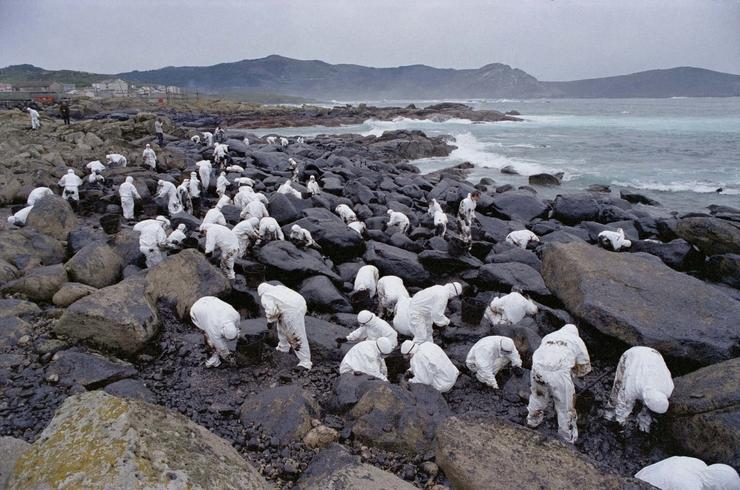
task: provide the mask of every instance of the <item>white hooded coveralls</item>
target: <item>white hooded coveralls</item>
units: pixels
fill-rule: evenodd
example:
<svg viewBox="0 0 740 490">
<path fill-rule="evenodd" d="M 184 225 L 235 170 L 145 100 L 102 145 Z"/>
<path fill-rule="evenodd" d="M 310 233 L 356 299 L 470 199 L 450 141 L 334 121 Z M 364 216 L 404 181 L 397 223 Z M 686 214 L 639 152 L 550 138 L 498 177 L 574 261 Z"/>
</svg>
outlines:
<svg viewBox="0 0 740 490">
<path fill-rule="evenodd" d="M 448 325 L 450 321 L 444 314 L 447 306 L 448 300 L 457 296 L 463 291 L 459 283 L 449 283 L 445 285 L 438 285 L 430 287 L 418 292 L 413 296 L 409 305 L 409 327 L 413 335 L 414 342 L 420 344 L 424 342 L 433 342 L 433 325 L 444 326 Z"/>
<path fill-rule="evenodd" d="M 370 298 L 375 297 L 379 278 L 379 270 L 374 265 L 365 265 L 359 269 L 356 275 L 354 283 L 353 292 L 357 292 L 363 290 L 367 290 Z"/>
<path fill-rule="evenodd" d="M 521 367 L 522 363 L 520 356 L 512 339 L 504 336 L 487 336 L 478 341 L 470 350 L 466 359 L 466 365 L 479 381 L 496 389 L 499 387 L 495 377 L 500 370 L 509 364 L 513 367 Z"/>
<path fill-rule="evenodd" d="M 193 198 L 200 198 L 200 181 L 197 176 L 196 172 L 191 172 L 188 187 L 192 199 Z"/>
<path fill-rule="evenodd" d="M 430 385 L 438 391 L 443 393 L 451 390 L 455 383 L 459 374 L 458 370 L 440 347 L 431 342 L 425 342 L 423 343 L 414 345 L 410 352 L 412 355 L 410 362 L 410 370 L 414 376 L 408 382 Z"/>
<path fill-rule="evenodd" d="M 520 230 L 514 231 L 508 234 L 505 240 L 508 243 L 514 246 L 518 247 L 525 250 L 530 242 L 539 242 L 539 237 L 535 234 L 529 230 L 523 229 L 525 230 Z"/>
<path fill-rule="evenodd" d="M 28 216 L 30 212 L 33 208 L 32 204 L 31 206 L 27 206 L 23 208 L 14 214 L 9 216 L 7 220 L 9 224 L 14 225 L 25 225 Z"/>
<path fill-rule="evenodd" d="M 473 219 L 475 215 L 476 203 L 472 198 L 472 195 L 469 193 L 466 198 L 461 201 L 458 210 L 458 219 L 463 239 L 467 242 L 472 242 L 472 227 Z"/>
<path fill-rule="evenodd" d="M 67 200 L 72 199 L 79 202 L 79 193 L 78 189 L 81 184 L 82 186 L 82 180 L 76 175 L 72 169 L 69 169 L 67 173 L 60 179 L 58 185 L 63 188 L 63 197 Z"/>
<path fill-rule="evenodd" d="M 106 166 L 102 164 L 99 160 L 89 162 L 85 167 L 93 173 L 96 172 L 101 172 L 105 170 L 106 170 Z"/>
<path fill-rule="evenodd" d="M 228 145 L 219 143 L 216 143 L 213 152 L 214 160 L 219 163 L 224 159 L 225 159 L 228 151 Z"/>
<path fill-rule="evenodd" d="M 267 323 L 276 323 L 279 342 L 276 350 L 287 353 L 292 347 L 299 360 L 298 366 L 311 369 L 312 365 L 309 345 L 305 329 L 305 316 L 307 308 L 304 298 L 298 293 L 284 286 L 274 286 L 263 282 L 258 288 L 258 293 L 267 318 Z"/>
<path fill-rule="evenodd" d="M 246 205 L 240 213 L 240 217 L 244 219 L 250 217 L 254 217 L 260 220 L 264 218 L 269 217 L 269 213 L 266 207 L 261 201 L 257 200 L 253 200 Z"/>
<path fill-rule="evenodd" d="M 237 237 L 239 244 L 239 256 L 243 256 L 247 249 L 259 239 L 259 234 L 258 230 L 259 222 L 258 218 L 249 218 L 235 225 L 232 231 Z"/>
<path fill-rule="evenodd" d="M 200 181 L 203 187 L 203 192 L 207 194 L 209 187 L 212 168 L 211 162 L 207 160 L 202 160 L 195 163 L 198 169 L 198 173 L 200 177 Z"/>
<path fill-rule="evenodd" d="M 292 242 L 297 246 L 302 247 L 318 247 L 318 244 L 314 240 L 310 232 L 304 228 L 303 228 L 298 225 L 292 225 L 289 237 Z"/>
<path fill-rule="evenodd" d="M 538 312 L 538 308 L 534 302 L 517 292 L 513 292 L 504 296 L 493 298 L 486 310 L 484 316 L 492 325 L 514 325 L 521 321 L 525 316 L 530 316 L 534 315 Z"/>
<path fill-rule="evenodd" d="M 239 251 L 239 242 L 237 236 L 229 229 L 219 224 L 207 224 L 205 227 L 206 238 L 205 251 L 206 254 L 212 253 L 215 249 L 219 249 L 221 253 L 220 264 L 221 269 L 228 279 L 235 279 L 235 274 L 233 269 L 235 260 Z"/>
<path fill-rule="evenodd" d="M 397 332 L 386 322 L 367 310 L 363 310 L 358 315 L 358 322 L 360 326 L 346 337 L 349 342 L 354 342 L 360 340 L 377 340 L 382 337 L 389 339 L 393 350 L 398 345 L 397 336 Z"/>
<path fill-rule="evenodd" d="M 357 221 L 357 217 L 350 207 L 345 204 L 339 204 L 335 209 L 336 214 L 347 224 Z"/>
<path fill-rule="evenodd" d="M 359 221 L 355 221 L 348 224 L 347 225 L 348 228 L 356 232 L 358 235 L 363 236 L 366 230 L 366 226 L 364 222 Z"/>
<path fill-rule="evenodd" d="M 240 320 L 240 315 L 231 305 L 215 297 L 206 296 L 199 299 L 191 306 L 190 313 L 192 322 L 205 333 L 208 345 L 214 350 L 212 357 L 207 361 L 206 366 L 219 366 L 221 358 L 227 358 L 230 353 L 226 340 L 233 340 L 238 334 L 238 327 Z"/>
<path fill-rule="evenodd" d="M 440 236 L 444 237 L 446 233 L 447 229 L 448 219 L 446 214 L 440 211 L 438 211 L 433 215 L 433 219 L 435 230 L 438 234 Z"/>
<path fill-rule="evenodd" d="M 200 231 L 204 231 L 207 225 L 212 224 L 216 224 L 226 226 L 227 223 L 223 214 L 220 209 L 221 208 L 216 207 L 209 210 L 204 217 L 201 224 L 199 228 Z"/>
<path fill-rule="evenodd" d="M 213 145 L 213 134 L 210 132 L 202 132 L 203 136 L 204 141 L 205 139 L 206 146 L 210 146 Z"/>
<path fill-rule="evenodd" d="M 637 416 L 639 428 L 643 431 L 649 432 L 651 421 L 650 410 L 663 414 L 668 408 L 668 400 L 673 392 L 674 386 L 670 372 L 659 352 L 649 347 L 638 346 L 631 348 L 624 352 L 620 359 L 617 369 L 609 403 L 609 408 L 613 410 L 617 422 L 624 425 L 632 412 L 636 401 L 644 402 L 642 410 Z"/>
<path fill-rule="evenodd" d="M 316 195 L 321 193 L 321 190 L 318 183 L 316 181 L 314 176 L 310 176 L 309 181 L 307 184 L 307 189 L 312 195 Z"/>
<path fill-rule="evenodd" d="M 44 197 L 48 195 L 53 195 L 53 191 L 47 187 L 37 187 L 32 190 L 29 194 L 27 200 L 27 205 L 32 206 L 39 200 Z"/>
<path fill-rule="evenodd" d="M 127 167 L 127 158 L 122 155 L 114 153 L 106 154 L 106 160 L 109 165 L 113 164 L 122 167 Z"/>
<path fill-rule="evenodd" d="M 340 374 L 351 373 L 357 372 L 367 374 L 383 381 L 387 381 L 388 370 L 377 342 L 376 340 L 364 340 L 351 348 L 344 357 L 340 364 L 339 370 Z"/>
<path fill-rule="evenodd" d="M 731 466 L 724 464 L 707 465 L 701 460 L 696 458 L 679 456 L 673 456 L 648 466 L 638 472 L 634 477 L 663 490 L 737 490 L 740 486 L 740 476 Z"/>
<path fill-rule="evenodd" d="M 193 209 L 192 200 L 189 188 L 190 186 L 190 180 L 186 178 L 181 184 L 177 186 L 177 191 L 178 197 L 183 207 L 184 211 L 192 214 L 194 210 Z"/>
<path fill-rule="evenodd" d="M 284 235 L 279 225 L 275 219 L 270 217 L 265 217 L 260 220 L 259 229 L 258 229 L 261 242 L 267 242 L 277 240 L 284 240 Z"/>
<path fill-rule="evenodd" d="M 387 227 L 397 226 L 402 234 L 405 234 L 408 229 L 410 225 L 409 219 L 405 214 L 391 210 L 388 210 L 387 213 L 389 216 L 389 220 L 387 223 Z"/>
<path fill-rule="evenodd" d="M 40 123 L 38 111 L 35 110 L 31 108 L 28 108 L 27 110 L 29 114 L 31 121 L 31 125 L 33 130 L 39 129 L 41 125 Z"/>
<path fill-rule="evenodd" d="M 393 328 L 400 334 L 407 336 L 414 336 L 412 329 L 411 331 L 410 308 L 411 298 L 407 296 L 405 297 L 399 297 L 395 304 L 395 313 L 393 319 Z"/>
<path fill-rule="evenodd" d="M 146 264 L 147 268 L 153 267 L 160 263 L 163 259 L 161 249 L 166 246 L 167 236 L 164 229 L 164 223 L 159 220 L 148 219 L 140 222 L 135 225 L 133 229 L 140 233 L 139 242 L 140 250 L 146 259 Z"/>
<path fill-rule="evenodd" d="M 626 239 L 623 229 L 619 228 L 617 232 L 606 230 L 599 233 L 598 238 L 599 243 L 605 248 L 610 248 L 614 251 L 618 251 L 622 249 L 631 247 L 631 241 Z"/>
<path fill-rule="evenodd" d="M 230 183 L 226 176 L 224 172 L 221 172 L 221 173 L 217 179 L 217 193 L 220 197 L 226 193 L 227 188 L 230 184 Z"/>
<path fill-rule="evenodd" d="M 127 176 L 125 182 L 119 186 L 119 194 L 124 218 L 128 220 L 134 219 L 134 207 L 135 203 L 134 199 L 142 199 L 133 183 L 133 177 Z"/>
<path fill-rule="evenodd" d="M 167 239 L 167 244 L 169 248 L 173 248 L 175 249 L 179 248 L 187 237 L 185 234 L 186 228 L 186 224 L 180 224 L 177 228 L 170 233 Z"/>
<path fill-rule="evenodd" d="M 251 201 L 257 200 L 256 194 L 254 192 L 251 186 L 247 185 L 241 185 L 237 193 L 234 197 L 234 204 L 243 210 Z"/>
<path fill-rule="evenodd" d="M 396 308 L 396 304 L 399 298 L 409 298 L 409 294 L 405 287 L 402 278 L 395 276 L 384 276 L 377 281 L 378 309 L 378 315 L 382 317 L 387 313 L 392 315 Z"/>
<path fill-rule="evenodd" d="M 443 213 L 443 211 L 436 199 L 432 199 L 432 200 L 429 204 L 429 206 L 428 211 L 429 215 L 433 216 L 437 213 Z"/>
<path fill-rule="evenodd" d="M 278 188 L 277 193 L 283 194 L 290 195 L 299 199 L 302 199 L 302 194 L 291 186 L 291 182 L 292 181 L 288 180 Z"/>
<path fill-rule="evenodd" d="M 142 154 L 144 165 L 145 165 L 151 168 L 151 170 L 156 170 L 156 155 L 153 149 L 148 144 Z"/>
<path fill-rule="evenodd" d="M 183 208 L 178 195 L 177 189 L 173 183 L 162 180 L 158 180 L 158 192 L 157 197 L 167 199 L 168 211 L 171 216 L 183 211 Z"/>
<path fill-rule="evenodd" d="M 201 140 L 199 135 L 194 135 L 190 137 L 191 142 L 192 142 L 197 145 L 198 143 L 199 145 Z"/>
<path fill-rule="evenodd" d="M 529 400 L 527 424 L 531 427 L 537 427 L 543 420 L 545 411 L 552 399 L 557 414 L 559 433 L 566 441 L 574 443 L 578 438 L 577 421 L 577 414 L 575 406 L 575 390 L 571 375 L 584 376 L 591 371 L 590 358 L 585 344 L 579 336 L 576 326 L 569 324 L 556 331 L 543 337 L 540 347 L 533 353 L 531 376 L 531 392 Z"/>
</svg>

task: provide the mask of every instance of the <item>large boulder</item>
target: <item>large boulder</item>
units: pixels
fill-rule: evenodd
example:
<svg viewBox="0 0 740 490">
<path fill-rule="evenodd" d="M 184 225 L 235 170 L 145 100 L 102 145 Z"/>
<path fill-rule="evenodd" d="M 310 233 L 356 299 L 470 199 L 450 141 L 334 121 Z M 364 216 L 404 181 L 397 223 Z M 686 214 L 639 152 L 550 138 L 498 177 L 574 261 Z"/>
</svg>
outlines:
<svg viewBox="0 0 740 490">
<path fill-rule="evenodd" d="M 268 209 L 270 216 L 277 220 L 279 224 L 284 225 L 302 218 L 302 209 L 309 207 L 309 202 L 285 194 L 275 193 L 269 200 Z"/>
<path fill-rule="evenodd" d="M 240 410 L 240 420 L 245 425 L 260 425 L 262 431 L 270 437 L 276 437 L 283 446 L 294 441 L 300 441 L 312 428 L 312 420 L 320 417 L 320 407 L 311 394 L 297 385 L 286 385 L 269 389 L 247 397 Z"/>
<path fill-rule="evenodd" d="M 40 267 L 32 270 L 26 275 L 5 284 L 0 291 L 6 294 L 18 293 L 33 301 L 51 302 L 54 295 L 62 286 L 67 280 L 67 274 L 62 264 Z"/>
<path fill-rule="evenodd" d="M 220 270 L 213 266 L 198 250 L 188 249 L 167 258 L 148 272 L 146 276 L 146 294 L 154 305 L 158 301 L 166 301 L 173 304 L 178 315 L 182 318 L 186 318 L 193 303 L 203 296 L 222 296 L 232 291 L 229 281 Z"/>
<path fill-rule="evenodd" d="M 306 332 L 313 357 L 314 356 L 319 359 L 323 359 L 340 362 L 353 345 L 347 342 L 341 343 L 336 342 L 338 338 L 345 338 L 351 331 L 346 327 L 311 316 L 305 316 L 305 323 Z"/>
<path fill-rule="evenodd" d="M 416 487 L 392 474 L 374 466 L 362 463 L 359 457 L 352 455 L 340 445 L 335 443 L 315 456 L 308 467 L 302 474 L 297 483 L 298 487 L 303 490 L 347 490 L 351 489 L 376 490 L 387 490 L 391 489 L 404 490 L 412 490 Z"/>
<path fill-rule="evenodd" d="M 676 239 L 666 243 L 650 240 L 643 240 L 633 241 L 629 251 L 634 253 L 641 252 L 648 253 L 657 256 L 667 265 L 677 270 L 688 270 L 700 265 L 703 261 L 703 255 L 695 250 L 692 245 L 682 239 Z"/>
<path fill-rule="evenodd" d="M 740 393 L 740 357 L 703 368 L 681 377 L 674 379 L 675 388 L 670 400 L 669 421 L 670 433 L 676 445 L 681 448 L 681 454 L 691 455 L 713 462 L 719 462 L 740 468 Z"/>
<path fill-rule="evenodd" d="M 417 255 L 411 252 L 375 241 L 370 241 L 363 258 L 366 263 L 376 266 L 379 270 L 381 275 L 395 275 L 403 279 L 406 285 L 415 286 L 425 286 L 429 280 L 429 274 L 418 260 Z"/>
<path fill-rule="evenodd" d="M 310 216 L 299 220 L 295 223 L 309 231 L 314 239 L 322 248 L 323 253 L 335 259 L 344 259 L 353 258 L 361 255 L 365 250 L 365 241 L 359 234 L 349 228 L 335 217 L 330 219 L 313 216 Z"/>
<path fill-rule="evenodd" d="M 4 436 L 0 438 L 0 488 L 10 488 L 7 485 L 11 473 L 19 457 L 31 447 L 31 444 L 25 441 L 11 437 Z"/>
<path fill-rule="evenodd" d="M 353 310 L 348 299 L 342 294 L 338 290 L 326 276 L 319 275 L 304 280 L 299 287 L 298 291 L 305 299 L 310 310 L 316 311 L 333 313 L 337 312 L 352 313 Z"/>
<path fill-rule="evenodd" d="M 552 217 L 568 225 L 574 225 L 582 221 L 597 221 L 603 223 L 635 218 L 623 212 L 631 208 L 630 204 L 624 200 L 588 193 L 578 194 L 557 195 L 553 202 Z"/>
<path fill-rule="evenodd" d="M 740 254 L 726 254 L 709 257 L 706 263 L 706 267 L 707 275 L 714 280 L 725 283 L 736 288 L 740 288 Z"/>
<path fill-rule="evenodd" d="M 114 359 L 109 359 L 100 355 L 74 350 L 68 350 L 55 353 L 46 370 L 47 377 L 52 374 L 57 375 L 60 383 L 67 386 L 78 384 L 89 390 L 97 389 L 116 381 L 133 376 L 137 373 L 136 369 L 129 363 Z"/>
<path fill-rule="evenodd" d="M 75 214 L 68 202 L 64 199 L 58 196 L 47 195 L 36 202 L 29 214 L 26 221 L 26 226 L 34 228 L 41 232 L 61 241 L 65 241 L 69 232 L 73 231 L 77 226 L 77 219 Z"/>
<path fill-rule="evenodd" d="M 25 228 L 21 230 L 0 232 L 0 258 L 18 269 L 23 269 L 40 265 L 54 265 L 62 262 L 65 257 L 65 251 L 63 245 L 57 240 L 50 236 L 29 228 Z"/>
<path fill-rule="evenodd" d="M 451 413 L 445 400 L 440 393 L 430 386 L 421 384 L 409 384 L 407 388 L 387 383 L 369 385 L 369 388 L 348 414 L 353 423 L 351 428 L 355 438 L 366 444 L 386 450 L 414 455 L 431 450 L 436 429 Z"/>
<path fill-rule="evenodd" d="M 0 259 L 0 285 L 4 284 L 4 283 L 17 278 L 20 276 L 20 272 L 15 266 L 4 260 Z"/>
<path fill-rule="evenodd" d="M 306 251 L 301 251 L 290 241 L 271 241 L 257 250 L 256 255 L 259 261 L 268 267 L 268 272 L 278 276 L 287 283 L 296 282 L 305 278 L 321 274 L 326 276 L 336 283 L 341 283 L 341 278 L 330 269 L 323 261 Z M 284 273 L 290 277 L 282 276 Z"/>
<path fill-rule="evenodd" d="M 726 254 L 740 254 L 740 223 L 713 217 L 690 217 L 679 220 L 676 231 L 679 236 L 698 248 L 707 256 Z"/>
<path fill-rule="evenodd" d="M 507 262 L 505 263 L 493 263 L 487 264 L 479 269 L 478 282 L 481 286 L 487 290 L 496 290 L 508 292 L 514 287 L 518 287 L 525 292 L 541 296 L 546 296 L 551 293 L 546 286 L 539 272 L 528 265 L 517 262 Z"/>
<path fill-rule="evenodd" d="M 97 289 L 88 285 L 74 282 L 70 282 L 63 285 L 52 297 L 52 303 L 57 306 L 66 307 L 77 301 L 79 299 L 90 294 L 94 293 Z"/>
<path fill-rule="evenodd" d="M 143 348 L 158 332 L 160 324 L 155 308 L 144 293 L 146 286 L 146 277 L 135 276 L 84 297 L 69 306 L 54 326 L 55 333 L 110 350 L 127 354 L 134 354 Z"/>
<path fill-rule="evenodd" d="M 116 283 L 120 277 L 123 264 L 121 257 L 117 254 L 103 241 L 91 243 L 80 250 L 67 262 L 65 266 L 70 280 L 88 285 L 97 288 L 102 288 Z"/>
<path fill-rule="evenodd" d="M 161 406 L 112 396 L 99 390 L 69 397 L 57 411 L 54 418 L 32 446 L 18 459 L 11 477 L 9 487 L 17 489 L 62 488 L 71 485 L 83 488 L 187 488 L 197 489 L 234 488 L 267 489 L 272 488 L 259 474 L 229 443 L 182 415 Z"/>
<path fill-rule="evenodd" d="M 577 319 L 591 325 L 601 332 L 633 346 L 641 345 L 653 347 L 672 360 L 701 366 L 718 362 L 737 356 L 739 351 L 740 331 L 737 327 L 740 316 L 740 304 L 714 288 L 688 275 L 677 272 L 661 263 L 632 254 L 608 252 L 595 246 L 579 243 L 551 244 L 543 252 L 542 274 L 547 285 Z"/>
<path fill-rule="evenodd" d="M 535 431 L 518 426 L 497 417 L 476 420 L 450 417 L 436 430 L 435 454 L 437 463 L 450 481 L 452 488 L 476 490 L 510 489 L 520 487 L 558 489 L 562 490 L 594 488 L 616 489 L 624 487 L 623 480 L 618 476 L 602 472 L 593 461 L 582 455 L 572 447 L 558 440 L 548 438 Z"/>
<path fill-rule="evenodd" d="M 460 272 L 471 269 L 477 269 L 484 264 L 477 258 L 468 253 L 461 255 L 450 255 L 448 252 L 436 250 L 424 250 L 418 256 L 418 260 L 430 271 L 437 274 L 447 274 L 455 272 Z"/>
<path fill-rule="evenodd" d="M 546 204 L 528 192 L 519 191 L 515 192 L 509 192 L 495 196 L 493 200 L 493 208 L 498 214 L 506 219 L 527 222 L 535 218 L 544 216 L 547 212 L 549 208 Z"/>
</svg>

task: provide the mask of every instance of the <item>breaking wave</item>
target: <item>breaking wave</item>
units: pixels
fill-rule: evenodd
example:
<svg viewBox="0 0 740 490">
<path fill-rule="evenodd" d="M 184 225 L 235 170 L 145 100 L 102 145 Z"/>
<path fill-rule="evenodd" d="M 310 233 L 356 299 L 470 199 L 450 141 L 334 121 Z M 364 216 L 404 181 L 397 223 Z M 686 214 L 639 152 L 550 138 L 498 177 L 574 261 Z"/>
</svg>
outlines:
<svg viewBox="0 0 740 490">
<path fill-rule="evenodd" d="M 631 182 L 616 181 L 612 181 L 611 184 L 616 186 L 627 187 L 644 190 L 663 192 L 683 192 L 706 193 L 715 193 L 719 188 L 723 189 L 722 193 L 730 195 L 740 195 L 740 186 L 731 184 L 728 188 L 728 184 L 702 181 L 674 182 L 665 184 L 654 182 L 645 182 L 636 180 Z"/>
<path fill-rule="evenodd" d="M 512 166 L 516 171 L 525 176 L 546 172 L 558 171 L 547 167 L 537 162 L 515 159 L 497 153 L 492 149 L 502 147 L 501 143 L 488 143 L 478 140 L 475 136 L 468 132 L 455 135 L 455 140 L 454 145 L 458 147 L 450 154 L 450 158 L 462 161 L 468 161 L 479 167 L 500 169 L 508 165 Z"/>
</svg>

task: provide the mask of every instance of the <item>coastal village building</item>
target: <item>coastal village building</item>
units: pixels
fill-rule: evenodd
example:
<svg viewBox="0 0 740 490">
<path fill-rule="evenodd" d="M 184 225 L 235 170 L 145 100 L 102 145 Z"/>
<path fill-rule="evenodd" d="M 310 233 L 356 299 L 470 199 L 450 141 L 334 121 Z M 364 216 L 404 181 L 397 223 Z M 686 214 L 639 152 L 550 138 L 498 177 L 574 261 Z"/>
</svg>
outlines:
<svg viewBox="0 0 740 490">
<path fill-rule="evenodd" d="M 93 90 L 98 97 L 127 97 L 129 94 L 129 83 L 121 79 L 111 79 L 93 83 L 92 86 Z"/>
<path fill-rule="evenodd" d="M 0 83 L 0 92 L 12 92 L 13 90 L 13 88 L 11 84 L 4 83 Z"/>
</svg>

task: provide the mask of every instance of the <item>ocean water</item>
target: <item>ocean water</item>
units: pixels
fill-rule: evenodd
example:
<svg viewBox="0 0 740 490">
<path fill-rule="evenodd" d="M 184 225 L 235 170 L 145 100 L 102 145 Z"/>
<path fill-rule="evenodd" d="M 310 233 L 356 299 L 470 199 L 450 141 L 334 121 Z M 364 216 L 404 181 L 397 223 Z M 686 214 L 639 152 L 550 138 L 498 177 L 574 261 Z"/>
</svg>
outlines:
<svg viewBox="0 0 740 490">
<path fill-rule="evenodd" d="M 565 172 L 562 186 L 555 188 L 537 188 L 539 195 L 550 199 L 559 193 L 582 190 L 592 184 L 607 184 L 615 195 L 623 188 L 641 192 L 661 202 L 665 208 L 681 211 L 700 211 L 710 203 L 740 207 L 740 98 L 675 98 L 670 99 L 461 100 L 477 109 L 518 110 L 524 122 L 475 123 L 462 119 L 436 122 L 401 118 L 393 121 L 368 120 L 361 124 L 333 128 L 319 127 L 269 129 L 255 132 L 261 134 L 273 133 L 309 136 L 320 134 L 353 133 L 381 135 L 384 131 L 399 129 L 419 129 L 430 135 L 450 135 L 456 148 L 449 157 L 417 160 L 413 162 L 425 173 L 466 161 L 476 165 L 469 179 L 476 184 L 481 177 L 491 177 L 499 184 L 527 185 L 527 175 L 543 172 Z M 406 105 L 413 102 L 419 107 L 441 101 L 368 101 L 376 105 Z M 503 175 L 499 169 L 511 165 L 520 175 Z"/>
</svg>

